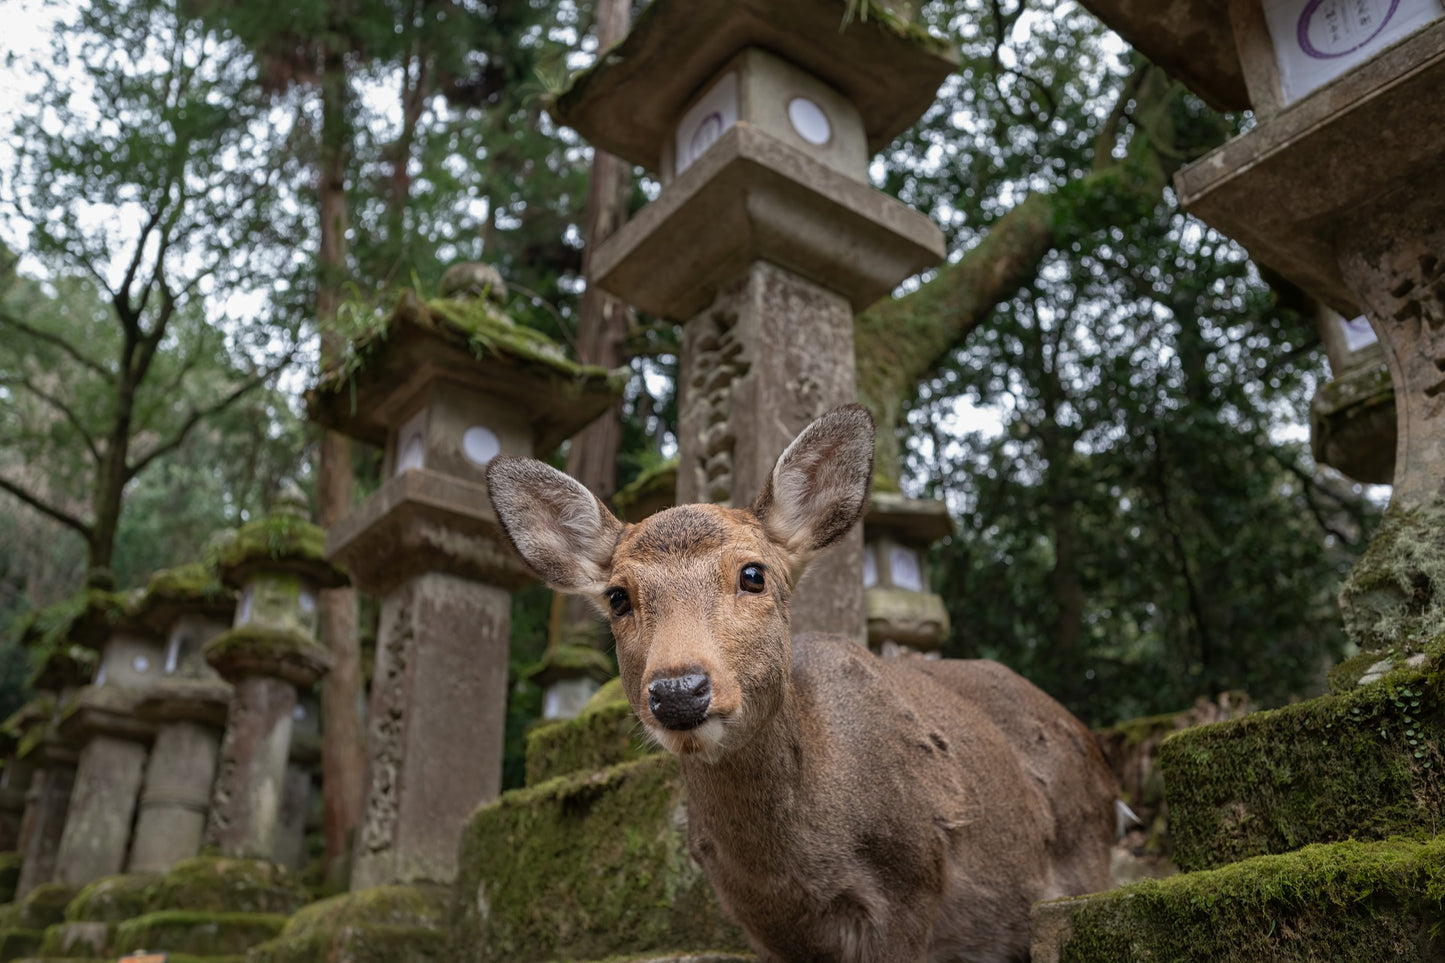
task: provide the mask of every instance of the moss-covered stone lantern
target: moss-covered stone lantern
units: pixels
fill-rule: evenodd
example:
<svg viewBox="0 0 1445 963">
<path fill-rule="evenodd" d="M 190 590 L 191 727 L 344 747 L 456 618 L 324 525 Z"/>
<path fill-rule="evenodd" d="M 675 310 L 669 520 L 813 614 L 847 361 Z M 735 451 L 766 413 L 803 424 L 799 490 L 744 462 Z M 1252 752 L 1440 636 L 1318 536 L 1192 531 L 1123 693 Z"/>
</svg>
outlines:
<svg viewBox="0 0 1445 963">
<path fill-rule="evenodd" d="M 1347 630 L 1361 648 L 1378 649 L 1383 641 L 1415 650 L 1445 630 L 1445 582 L 1431 579 L 1429 560 L 1445 554 L 1445 142 L 1436 119 L 1445 113 L 1445 10 L 1439 0 L 1219 0 L 1210 3 L 1160 4 L 1129 0 L 1084 0 L 1086 5 L 1154 60 L 1206 93 L 1205 83 L 1228 93 L 1221 106 L 1254 109 L 1257 125 L 1176 174 L 1175 187 L 1185 208 L 1243 244 L 1254 259 L 1274 269 L 1349 319 L 1365 313 L 1375 331 L 1393 382 L 1397 427 L 1392 500 L 1387 519 L 1340 594 Z"/>
<path fill-rule="evenodd" d="M 454 875 L 458 834 L 468 813 L 499 793 L 505 715 L 511 591 L 532 578 L 508 547 L 487 498 L 484 469 L 497 453 L 530 456 L 546 452 L 609 408 L 621 394 L 622 375 L 570 362 L 545 336 L 512 322 L 497 303 L 498 284 L 486 283 L 429 302 L 407 293 L 378 327 L 355 342 L 349 357 L 324 373 L 308 398 L 312 418 L 346 435 L 384 447 L 383 481 L 376 493 L 328 532 L 327 554 L 345 565 L 362 588 L 381 596 L 381 614 L 370 710 L 369 787 L 352 872 L 352 889 L 420 880 L 448 880 Z"/>
<path fill-rule="evenodd" d="M 123 870 L 154 726 L 140 719 L 135 710 L 144 688 L 162 673 L 164 646 L 159 634 L 135 617 L 131 598 L 90 590 L 68 634 L 68 642 L 100 652 L 93 681 L 62 702 L 58 725 L 62 736 L 81 748 L 69 808 L 56 859 L 55 881 L 77 888 L 99 877 L 119 873 Z"/>
<path fill-rule="evenodd" d="M 933 543 L 954 533 L 952 522 L 944 502 L 910 498 L 894 492 L 872 492 L 864 520 L 865 551 L 863 580 L 870 647 L 886 656 L 910 652 L 937 657 L 948 635 L 949 621 L 942 597 L 931 591 L 926 552 Z"/>
<path fill-rule="evenodd" d="M 298 691 L 312 687 L 330 667 L 331 655 L 315 641 L 318 590 L 346 585 L 347 575 L 324 558 L 324 532 L 307 518 L 304 496 L 292 486 L 279 497 L 271 515 L 241 526 L 234 538 L 219 549 L 215 563 L 222 583 L 241 591 L 233 627 L 208 641 L 202 648 L 206 661 L 234 687 L 222 741 L 206 839 L 225 855 L 276 859 L 282 806 Z"/>
<path fill-rule="evenodd" d="M 685 322 L 679 374 L 679 502 L 748 503 L 759 493 L 777 456 L 808 421 L 857 396 L 852 317 L 906 278 L 942 260 L 943 235 L 927 218 L 868 185 L 869 158 L 919 117 L 957 61 L 949 45 L 869 4 L 867 17 L 848 18 L 848 5 L 838 0 L 655 0 L 641 10 L 630 33 L 556 99 L 553 113 L 598 147 L 657 173 L 664 186 L 659 196 L 591 253 L 589 281 L 645 311 Z M 841 632 L 863 641 L 866 619 L 859 593 L 863 543 L 857 531 L 811 566 L 792 603 L 795 628 Z"/>
<path fill-rule="evenodd" d="M 234 618 L 235 596 L 207 565 L 195 564 L 155 572 L 135 608 L 135 617 L 153 628 L 165 641 L 160 677 L 152 682 L 136 704 L 136 716 L 155 727 L 155 736 L 145 774 L 127 867 L 129 872 L 162 872 L 200 853 L 208 817 L 220 743 L 233 689 L 205 661 L 201 650 L 208 641 L 225 631 Z"/>
</svg>

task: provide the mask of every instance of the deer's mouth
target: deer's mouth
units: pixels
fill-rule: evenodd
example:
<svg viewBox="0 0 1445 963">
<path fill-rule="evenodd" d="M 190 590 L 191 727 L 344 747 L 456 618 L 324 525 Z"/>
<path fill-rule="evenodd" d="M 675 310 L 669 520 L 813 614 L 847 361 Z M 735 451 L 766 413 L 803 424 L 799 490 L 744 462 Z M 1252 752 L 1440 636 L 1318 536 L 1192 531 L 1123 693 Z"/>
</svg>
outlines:
<svg viewBox="0 0 1445 963">
<path fill-rule="evenodd" d="M 665 750 L 680 757 L 697 758 L 710 762 L 715 760 L 722 751 L 726 735 L 726 726 L 721 714 L 712 713 L 696 726 L 686 730 L 669 729 L 653 724 L 646 726 L 651 737 Z"/>
</svg>

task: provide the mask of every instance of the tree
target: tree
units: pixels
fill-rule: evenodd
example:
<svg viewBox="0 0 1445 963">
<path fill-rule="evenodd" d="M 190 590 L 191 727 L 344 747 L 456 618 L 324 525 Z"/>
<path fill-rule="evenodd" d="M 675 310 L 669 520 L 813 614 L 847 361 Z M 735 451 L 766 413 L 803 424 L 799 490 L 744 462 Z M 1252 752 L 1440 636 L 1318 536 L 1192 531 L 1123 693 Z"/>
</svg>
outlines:
<svg viewBox="0 0 1445 963">
<path fill-rule="evenodd" d="M 209 36 L 178 7 L 158 0 L 98 0 L 81 11 L 77 24 L 58 27 L 44 91 L 15 123 L 17 164 L 4 181 L 12 239 L 45 274 L 43 281 L 23 276 L 14 255 L 3 266 L 5 286 L 0 306 L 0 392 L 9 414 L 0 430 L 0 445 L 25 461 L 0 468 L 0 489 L 83 538 L 89 571 L 110 570 L 127 487 L 152 465 L 175 452 L 197 427 L 260 388 L 287 363 L 296 344 L 279 304 L 288 284 L 288 265 L 277 241 L 289 231 L 278 199 L 280 173 L 260 160 L 276 149 L 281 132 L 270 125 L 234 43 Z"/>
</svg>

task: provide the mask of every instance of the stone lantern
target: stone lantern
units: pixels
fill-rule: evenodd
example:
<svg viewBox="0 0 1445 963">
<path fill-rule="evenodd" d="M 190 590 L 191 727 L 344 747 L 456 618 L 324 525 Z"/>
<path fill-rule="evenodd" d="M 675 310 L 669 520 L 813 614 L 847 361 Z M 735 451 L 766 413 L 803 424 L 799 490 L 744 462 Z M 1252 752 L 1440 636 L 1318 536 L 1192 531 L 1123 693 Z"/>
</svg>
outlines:
<svg viewBox="0 0 1445 963">
<path fill-rule="evenodd" d="M 910 652 L 936 658 L 948 636 L 949 622 L 943 599 L 930 590 L 926 555 L 931 544 L 954 533 L 952 522 L 944 502 L 909 498 L 897 493 L 873 492 L 863 524 L 865 541 L 863 579 L 869 646 L 887 656 Z"/>
<path fill-rule="evenodd" d="M 69 809 L 56 858 L 55 881 L 77 888 L 99 877 L 118 874 L 124 866 L 154 725 L 139 718 L 136 707 L 145 688 L 162 673 L 164 645 L 159 635 L 134 616 L 132 608 L 118 597 L 93 591 L 85 614 L 71 627 L 70 642 L 100 650 L 94 679 L 62 704 L 59 720 L 60 735 L 81 747 Z"/>
<path fill-rule="evenodd" d="M 155 727 L 155 736 L 141 791 L 135 829 L 127 864 L 129 872 L 161 872 L 201 852 L 223 730 L 233 689 L 204 661 L 202 646 L 226 630 L 234 617 L 235 597 L 206 566 L 196 564 L 156 572 L 136 607 L 136 616 L 166 640 L 161 661 L 161 677 L 150 684 L 136 705 L 137 717 Z"/>
<path fill-rule="evenodd" d="M 449 880 L 455 873 L 458 834 L 468 813 L 499 793 L 506 700 L 511 591 L 532 578 L 508 547 L 486 497 L 485 468 L 496 454 L 544 454 L 606 410 L 621 393 L 620 375 L 571 363 L 545 336 L 513 323 L 491 299 L 500 294 L 496 283 L 481 286 L 486 298 L 469 291 L 430 302 L 405 294 L 380 330 L 356 343 L 351 357 L 325 373 L 307 399 L 314 419 L 341 433 L 384 448 L 383 481 L 376 493 L 328 532 L 327 555 L 345 565 L 361 588 L 382 598 L 370 715 L 368 793 L 352 870 L 352 889 L 423 880 Z"/>
<path fill-rule="evenodd" d="M 1369 484 L 1389 484 L 1393 477 L 1397 438 L 1394 393 L 1389 370 L 1367 317 L 1347 319 L 1325 305 L 1317 305 L 1316 322 L 1330 365 L 1332 378 L 1318 387 L 1310 406 L 1311 449 L 1316 461 L 1332 466 L 1354 480 Z"/>
<path fill-rule="evenodd" d="M 1445 588 L 1419 565 L 1445 553 L 1445 177 L 1445 137 L 1438 119 L 1445 111 L 1445 13 L 1439 0 L 1234 0 L 1189 4 L 1160 4 L 1129 0 L 1084 0 L 1086 5 L 1159 64 L 1226 109 L 1253 108 L 1257 125 L 1176 174 L 1175 187 L 1185 208 L 1244 245 L 1254 259 L 1285 276 L 1346 318 L 1368 315 L 1393 380 L 1397 430 L 1391 509 L 1340 595 L 1347 631 L 1363 650 L 1379 650 L 1409 639 L 1434 635 L 1445 622 Z M 1435 584 L 1424 598 L 1410 586 Z"/>
<path fill-rule="evenodd" d="M 559 95 L 553 113 L 598 147 L 654 172 L 664 185 L 658 197 L 592 252 L 590 281 L 642 310 L 684 322 L 680 369 L 678 500 L 745 504 L 759 493 L 778 455 L 809 420 L 856 397 L 852 317 L 908 277 L 942 260 L 943 235 L 927 218 L 869 186 L 869 159 L 920 116 L 957 60 L 947 44 L 881 13 L 844 24 L 845 6 L 833 0 L 655 0 L 640 12 L 629 35 Z M 792 605 L 797 629 L 838 631 L 863 640 L 866 619 L 860 595 L 862 535 L 857 531 L 811 566 Z"/>
<path fill-rule="evenodd" d="M 310 689 L 331 666 L 330 654 L 316 642 L 318 590 L 346 585 L 346 574 L 323 559 L 324 532 L 307 519 L 304 496 L 294 486 L 282 492 L 271 515 L 245 525 L 218 553 L 217 566 L 222 582 L 241 591 L 233 627 L 204 644 L 205 660 L 234 686 L 222 744 L 206 839 L 225 855 L 276 859 L 280 842 L 280 822 L 299 690 Z"/>
</svg>

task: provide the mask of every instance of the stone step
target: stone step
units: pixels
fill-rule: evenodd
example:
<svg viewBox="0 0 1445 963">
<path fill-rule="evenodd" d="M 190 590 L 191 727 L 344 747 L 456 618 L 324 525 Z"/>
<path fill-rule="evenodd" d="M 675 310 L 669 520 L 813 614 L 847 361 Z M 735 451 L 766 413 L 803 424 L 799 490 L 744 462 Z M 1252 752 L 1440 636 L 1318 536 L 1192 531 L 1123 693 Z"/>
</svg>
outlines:
<svg viewBox="0 0 1445 963">
<path fill-rule="evenodd" d="M 119 955 L 142 950 L 208 957 L 245 954 L 248 949 L 276 936 L 286 924 L 287 917 L 280 914 L 205 912 L 185 910 L 167 910 L 148 914 L 122 922 L 116 928 L 113 947 Z"/>
<path fill-rule="evenodd" d="M 644 736 L 621 689 L 620 679 L 613 679 L 596 692 L 576 718 L 541 724 L 531 730 L 526 737 L 526 785 L 531 786 L 575 772 L 589 772 L 632 760 L 658 751 L 654 744 Z"/>
<path fill-rule="evenodd" d="M 33 955 L 39 950 L 44 934 L 44 930 L 12 927 L 10 928 L 0 928 L 0 961 L 9 961 Z"/>
<path fill-rule="evenodd" d="M 1425 834 L 1445 823 L 1445 686 L 1439 661 L 1399 672 L 1345 692 L 1178 733 L 1165 740 L 1160 750 L 1175 862 L 1185 871 L 1213 868 L 1258 855 L 1288 852 L 1313 843 Z"/>
<path fill-rule="evenodd" d="M 1445 838 L 1425 841 L 1397 840 L 1311 845 L 1293 853 L 1255 857 L 1220 868 L 1145 881 L 1105 893 L 1040 903 L 1034 909 L 1033 963 L 1131 963 L 1144 960 L 1302 963 L 1327 960 L 1420 963 L 1445 959 L 1445 934 L 1437 933 L 1445 867 Z"/>
<path fill-rule="evenodd" d="M 683 787 L 675 758 L 654 755 L 592 772 L 583 771 L 510 792 L 474 813 L 462 832 L 457 889 L 461 896 L 453 930 L 456 963 L 545 963 L 554 959 L 601 960 L 617 954 L 678 956 L 743 950 L 741 935 L 723 916 L 709 885 L 688 853 Z"/>
<path fill-rule="evenodd" d="M 333 963 L 449 963 L 447 925 L 453 901 L 453 889 L 433 884 L 383 886 L 347 893 L 314 903 L 297 912 L 278 936 L 250 950 L 248 963 L 313 963 L 321 959 Z"/>
</svg>

